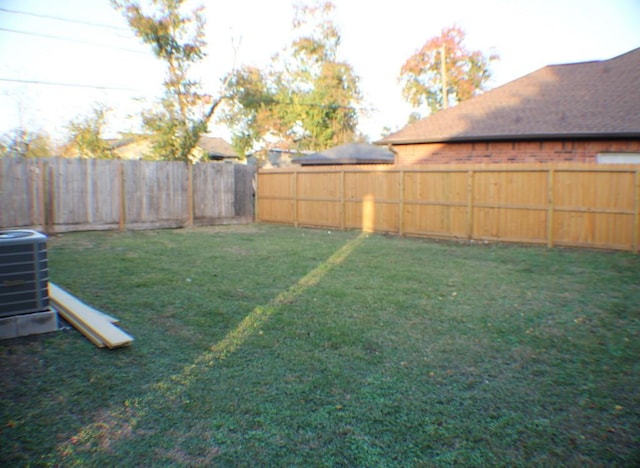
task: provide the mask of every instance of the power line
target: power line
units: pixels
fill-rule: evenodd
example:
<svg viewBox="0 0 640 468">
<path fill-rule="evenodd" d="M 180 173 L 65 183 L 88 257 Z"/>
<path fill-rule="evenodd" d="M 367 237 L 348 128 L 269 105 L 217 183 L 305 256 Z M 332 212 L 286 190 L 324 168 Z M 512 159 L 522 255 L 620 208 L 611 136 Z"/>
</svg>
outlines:
<svg viewBox="0 0 640 468">
<path fill-rule="evenodd" d="M 4 78 L 0 78 L 0 81 L 5 82 L 12 82 L 26 84 L 34 84 L 41 85 L 58 86 L 80 88 L 84 88 L 104 90 L 127 91 L 141 92 L 145 92 L 146 90 L 134 88 L 121 87 L 109 86 L 93 85 L 73 83 L 68 83 L 47 81 L 33 80 L 22 79 Z"/>
<path fill-rule="evenodd" d="M 126 91 L 143 92 L 147 91 L 146 89 L 123 87 L 97 85 L 93 85 L 74 83 L 70 83 L 47 81 L 10 78 L 4 78 L 0 77 L 0 82 L 12 82 L 26 84 L 31 84 L 57 86 L 105 90 Z M 310 107 L 340 109 L 367 111 L 376 110 L 372 108 L 343 105 L 312 103 L 295 103 L 291 101 L 273 101 L 278 103 L 292 106 L 296 105 Z"/>
<path fill-rule="evenodd" d="M 63 36 L 59 36 L 18 30 L 7 28 L 1 28 L 0 26 L 0 31 L 25 35 L 65 41 L 77 43 L 97 46 L 139 54 L 147 55 L 146 53 L 138 50 L 130 49 L 97 42 L 81 40 Z"/>
<path fill-rule="evenodd" d="M 24 15 L 41 18 L 55 20 L 65 22 L 85 25 L 104 28 L 110 29 L 118 31 L 129 31 L 128 29 L 116 26 L 74 19 L 34 13 L 15 10 L 0 7 L 0 11 L 13 14 L 17 14 Z"/>
<path fill-rule="evenodd" d="M 25 84 L 30 84 L 79 88 L 103 90 L 123 91 L 132 92 L 139 92 L 143 93 L 149 90 L 136 88 L 82 84 L 34 80 L 7 78 L 0 78 L 0 82 L 11 82 Z M 278 103 L 292 106 L 297 105 L 308 107 L 343 109 L 359 111 L 371 111 L 376 109 L 371 108 L 343 105 L 338 105 L 315 103 L 294 103 L 291 101 L 277 101 Z"/>
</svg>

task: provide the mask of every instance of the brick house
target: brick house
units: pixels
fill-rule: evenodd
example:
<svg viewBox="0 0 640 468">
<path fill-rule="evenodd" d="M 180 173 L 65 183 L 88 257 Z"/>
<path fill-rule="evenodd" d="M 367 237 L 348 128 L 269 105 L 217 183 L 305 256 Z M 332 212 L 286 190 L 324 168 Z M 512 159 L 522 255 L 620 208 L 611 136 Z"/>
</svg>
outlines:
<svg viewBox="0 0 640 468">
<path fill-rule="evenodd" d="M 400 165 L 458 163 L 504 163 L 567 162 L 640 163 L 640 48 L 608 60 L 548 66 L 504 85 L 413 123 L 377 142 L 381 145 L 388 145 L 397 155 L 396 163 Z"/>
</svg>

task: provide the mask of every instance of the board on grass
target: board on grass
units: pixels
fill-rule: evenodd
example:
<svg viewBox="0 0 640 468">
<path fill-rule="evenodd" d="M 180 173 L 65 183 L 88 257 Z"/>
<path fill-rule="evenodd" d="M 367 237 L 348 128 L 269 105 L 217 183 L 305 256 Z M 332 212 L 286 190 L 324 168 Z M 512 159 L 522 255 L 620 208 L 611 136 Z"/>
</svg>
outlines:
<svg viewBox="0 0 640 468">
<path fill-rule="evenodd" d="M 132 337 L 112 323 L 115 319 L 89 306 L 81 301 L 77 298 L 53 283 L 49 282 L 49 299 L 61 315 L 97 346 L 102 347 L 106 346 L 110 349 L 129 345 L 133 341 Z"/>
<path fill-rule="evenodd" d="M 95 345 L 100 348 L 104 348 L 105 344 L 98 335 L 88 328 L 73 315 L 68 312 L 63 308 L 55 304 L 53 300 L 50 297 L 50 308 L 59 314 L 63 318 L 71 325 L 79 331 Z"/>
</svg>

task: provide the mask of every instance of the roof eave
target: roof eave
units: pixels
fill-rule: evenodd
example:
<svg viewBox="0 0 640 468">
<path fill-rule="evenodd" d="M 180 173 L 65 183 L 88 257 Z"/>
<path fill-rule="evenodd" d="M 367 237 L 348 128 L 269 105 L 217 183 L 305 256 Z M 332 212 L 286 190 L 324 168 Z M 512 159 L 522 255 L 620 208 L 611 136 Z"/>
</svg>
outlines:
<svg viewBox="0 0 640 468">
<path fill-rule="evenodd" d="M 606 133 L 602 132 L 600 133 L 569 133 L 535 134 L 500 135 L 466 136 L 458 136 L 435 138 L 418 138 L 396 139 L 383 139 L 374 143 L 378 145 L 401 145 L 416 144 L 439 143 L 500 142 L 501 141 L 538 141 L 561 140 L 587 140 L 592 139 L 596 140 L 609 139 L 640 139 L 640 132 L 632 132 Z"/>
<path fill-rule="evenodd" d="M 329 160 L 294 160 L 290 161 L 295 164 L 306 165 L 340 165 L 363 164 L 392 164 L 395 162 L 392 160 L 366 159 L 351 159 Z"/>
</svg>

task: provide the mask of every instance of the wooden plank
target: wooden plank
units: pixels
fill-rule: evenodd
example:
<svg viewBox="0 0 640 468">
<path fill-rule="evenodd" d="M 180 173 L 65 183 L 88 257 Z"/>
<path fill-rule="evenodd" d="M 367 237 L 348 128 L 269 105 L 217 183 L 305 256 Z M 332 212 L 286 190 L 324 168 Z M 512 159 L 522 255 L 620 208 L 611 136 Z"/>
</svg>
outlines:
<svg viewBox="0 0 640 468">
<path fill-rule="evenodd" d="M 113 324 L 117 324 L 121 321 L 117 318 L 107 314 L 101 311 L 97 310 L 95 311 L 97 312 L 101 315 L 109 322 Z"/>
<path fill-rule="evenodd" d="M 104 319 L 113 324 L 119 324 L 120 322 L 121 321 L 117 318 L 109 315 L 101 311 L 95 309 L 93 310 L 99 314 L 99 315 L 103 316 Z"/>
<path fill-rule="evenodd" d="M 78 330 L 95 345 L 100 348 L 104 348 L 105 344 L 97 334 L 96 334 L 90 329 L 85 326 L 72 314 L 67 311 L 67 310 L 56 303 L 51 299 L 50 307 L 54 310 L 60 315 L 75 328 Z"/>
<path fill-rule="evenodd" d="M 83 303 L 80 303 L 84 306 L 92 310 L 92 313 L 96 313 L 104 319 L 111 323 L 116 324 L 121 321 L 117 318 L 98 310 L 90 307 Z M 65 292 L 67 294 L 71 295 L 63 290 L 63 289 L 51 282 L 49 282 L 49 292 L 50 296 L 53 288 L 54 294 L 59 291 Z M 55 301 L 58 295 L 56 295 L 51 299 Z"/>
<path fill-rule="evenodd" d="M 109 348 L 113 348 L 130 345 L 133 340 L 132 337 L 114 325 L 100 312 L 82 302 L 78 299 L 54 284 L 49 282 L 49 297 L 56 307 L 62 310 L 63 316 L 73 324 L 79 324 L 78 328 L 91 340 L 96 337 Z"/>
<path fill-rule="evenodd" d="M 98 347 L 108 346 L 110 348 L 114 348 L 129 345 L 134 339 L 115 326 L 101 313 L 87 306 L 66 292 L 61 290 L 49 295 L 52 303 L 62 316 Z M 81 312 L 77 311 L 76 306 L 81 309 L 85 307 L 87 308 Z M 93 311 L 95 315 L 90 312 Z"/>
</svg>

